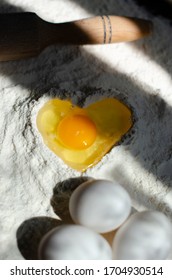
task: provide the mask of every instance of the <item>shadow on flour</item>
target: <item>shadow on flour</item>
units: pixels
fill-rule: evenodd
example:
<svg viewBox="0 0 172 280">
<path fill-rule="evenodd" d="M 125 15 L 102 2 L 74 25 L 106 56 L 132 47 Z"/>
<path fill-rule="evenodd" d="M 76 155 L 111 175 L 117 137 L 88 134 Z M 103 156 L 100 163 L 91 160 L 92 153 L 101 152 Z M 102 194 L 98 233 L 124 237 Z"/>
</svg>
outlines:
<svg viewBox="0 0 172 280">
<path fill-rule="evenodd" d="M 168 36 L 168 33 L 164 32 L 164 28 L 162 29 L 157 28 L 155 19 L 158 18 L 162 21 L 165 19 L 169 20 L 172 24 L 172 3 L 167 0 L 160 0 L 156 2 L 156 5 L 153 1 L 147 0 L 133 0 L 140 8 L 140 10 L 146 10 L 145 15 L 145 19 L 153 20 L 154 26 L 154 31 L 151 37 L 147 39 L 137 41 L 132 43 L 132 46 L 137 48 L 159 64 L 166 70 L 167 70 L 170 75 L 172 75 L 172 66 L 170 62 L 170 59 L 172 51 L 172 41 L 171 36 Z M 131 3 L 131 7 L 129 3 L 126 5 L 120 1 L 110 0 L 109 1 L 105 0 L 101 1 L 101 5 L 99 0 L 90 1 L 88 0 L 72 0 L 88 11 L 93 14 L 105 14 L 121 16 L 142 17 L 138 15 Z M 162 41 L 159 41 L 159 36 L 158 39 L 156 38 L 158 33 Z M 154 48 L 152 48 L 152 42 L 157 42 L 153 44 Z"/>
<path fill-rule="evenodd" d="M 172 19 L 172 2 L 169 2 L 172 0 L 161 0 L 157 1 L 156 5 L 152 2 L 148 0 L 135 0 L 136 3 L 142 7 L 143 7 L 148 11 L 154 15 L 156 16 L 160 16 L 165 18 L 171 21 Z"/>
<path fill-rule="evenodd" d="M 24 221 L 19 227 L 16 234 L 18 248 L 23 257 L 28 260 L 37 260 L 38 258 L 38 250 L 39 244 L 44 235 L 54 228 L 63 224 L 63 222 L 57 219 L 48 217 L 41 216 L 39 217 L 34 217 L 30 219 Z"/>
<path fill-rule="evenodd" d="M 97 12 L 97 7 L 99 7 L 99 11 L 103 14 L 108 14 L 125 15 L 124 11 L 131 16 L 132 16 L 133 12 L 132 9 L 128 10 L 128 8 L 126 11 L 125 4 L 123 3 L 117 2 L 116 0 L 104 1 L 100 4 L 100 1 L 98 0 L 91 1 L 87 0 L 72 0 L 72 1 L 77 3 L 78 4 L 83 8 L 94 14 L 96 10 Z M 150 13 L 155 16 L 160 16 L 170 20 L 172 20 L 172 2 L 169 1 L 171 0 L 158 0 L 156 4 L 152 1 L 148 0 L 134 0 L 140 7 L 145 9 Z"/>
<path fill-rule="evenodd" d="M 69 200 L 72 193 L 80 184 L 89 180 L 93 178 L 87 177 L 77 177 L 75 178 L 70 178 L 64 181 L 58 182 L 56 186 L 55 186 L 53 190 L 53 194 L 50 200 L 50 203 L 53 209 L 55 214 L 59 217 L 58 219 L 47 217 L 33 217 L 30 219 L 26 220 L 18 227 L 16 235 L 17 243 L 18 248 L 23 257 L 28 260 L 38 260 L 38 249 L 40 242 L 44 235 L 54 228 L 61 225 L 66 224 L 74 224 L 70 216 L 69 209 Z"/>
<path fill-rule="evenodd" d="M 20 85 L 30 91 L 30 95 L 24 99 L 22 95 L 22 101 L 17 100 L 16 105 L 19 109 L 27 103 L 36 101 L 42 96 L 46 94 L 53 96 L 57 93 L 59 98 L 65 98 L 64 90 L 60 96 L 58 89 L 63 88 L 70 93 L 67 97 L 71 98 L 70 91 L 76 90 L 81 91 L 81 96 L 76 98 L 77 104 L 84 104 L 85 99 L 89 96 L 94 96 L 94 88 L 87 88 L 87 81 L 92 81 L 95 88 L 99 87 L 104 89 L 104 96 L 109 95 L 108 89 L 112 89 L 112 96 L 115 96 L 113 89 L 120 91 L 121 98 L 125 98 L 126 102 L 133 108 L 136 119 L 134 128 L 135 132 L 132 136 L 129 142 L 125 139 L 121 144 L 126 146 L 135 159 L 140 162 L 141 165 L 158 179 L 169 185 L 172 178 L 171 170 L 172 160 L 171 162 L 172 148 L 171 142 L 172 138 L 171 123 L 168 121 L 172 119 L 172 113 L 171 108 L 167 105 L 163 99 L 158 96 L 158 92 L 150 92 L 140 87 L 136 81 L 112 68 L 82 48 L 74 46 L 52 46 L 43 51 L 38 57 L 26 60 L 13 62 L 5 62 L 0 64 L 0 71 L 5 75 L 10 77 L 13 85 Z M 124 5 L 114 6 L 112 11 L 106 2 L 102 1 L 100 5 L 99 11 L 103 13 L 114 13 L 118 15 L 126 13 Z M 150 40 L 145 39 L 139 43 L 132 43 L 132 46 L 138 46 L 141 51 L 146 48 L 151 50 L 151 45 Z M 94 8 L 98 4 L 98 0 L 89 2 L 88 7 L 84 5 L 85 1 L 78 0 L 77 3 L 81 4 L 90 11 L 94 13 Z M 165 65 L 163 59 L 156 54 L 155 59 L 160 64 Z M 30 129 L 28 125 L 30 112 L 28 110 L 27 115 L 25 130 Z M 165 38 L 166 34 L 162 33 L 162 38 Z M 128 11 L 132 17 L 131 11 Z M 170 57 L 170 51 L 168 57 Z"/>
<path fill-rule="evenodd" d="M 90 177 L 78 177 L 74 178 L 70 178 L 64 181 L 61 181 L 57 183 L 53 190 L 53 194 L 50 202 L 55 214 L 62 220 L 66 222 L 67 223 L 73 223 L 69 212 L 69 200 L 72 193 L 79 185 L 87 181 L 93 179 Z"/>
<path fill-rule="evenodd" d="M 12 13 L 19 12 L 23 12 L 25 11 L 21 8 L 17 6 L 15 6 L 7 2 L 5 1 L 7 0 L 1 0 L 0 3 L 0 13 Z"/>
</svg>

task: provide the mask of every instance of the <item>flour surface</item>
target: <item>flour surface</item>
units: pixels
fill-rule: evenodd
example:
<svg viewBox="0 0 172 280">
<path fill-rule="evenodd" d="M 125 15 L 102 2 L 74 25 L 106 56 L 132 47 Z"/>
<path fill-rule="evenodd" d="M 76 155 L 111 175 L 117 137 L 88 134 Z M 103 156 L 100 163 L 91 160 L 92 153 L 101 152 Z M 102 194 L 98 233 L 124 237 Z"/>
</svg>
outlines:
<svg viewBox="0 0 172 280">
<path fill-rule="evenodd" d="M 71 178 L 76 178 L 82 175 L 68 167 L 45 146 L 36 127 L 36 116 L 39 109 L 45 102 L 53 97 L 64 98 L 70 98 L 76 105 L 85 106 L 104 97 L 112 96 L 117 97 L 125 102 L 133 109 L 135 122 L 130 134 L 124 138 L 120 145 L 115 147 L 94 167 L 88 170 L 84 175 L 92 177 L 119 181 L 127 190 L 132 198 L 133 205 L 137 210 L 150 209 L 156 209 L 162 211 L 172 220 L 172 128 L 171 124 L 172 118 L 172 58 L 172 42 L 170 22 L 158 16 L 153 16 L 143 8 L 138 6 L 133 0 L 122 1 L 118 0 L 87 1 L 81 0 L 7 0 L 0 1 L 0 13 L 6 12 L 27 11 L 34 12 L 44 19 L 51 22 L 60 22 L 73 20 L 101 14 L 110 14 L 140 17 L 153 20 L 154 30 L 152 36 L 136 42 L 107 45 L 75 47 L 71 46 L 52 46 L 43 51 L 38 57 L 21 61 L 0 63 L 0 248 L 0 259 L 23 259 L 17 244 L 16 235 L 22 223 L 30 219 L 37 217 L 57 218 L 50 201 L 53 194 L 53 190 L 58 183 Z"/>
</svg>

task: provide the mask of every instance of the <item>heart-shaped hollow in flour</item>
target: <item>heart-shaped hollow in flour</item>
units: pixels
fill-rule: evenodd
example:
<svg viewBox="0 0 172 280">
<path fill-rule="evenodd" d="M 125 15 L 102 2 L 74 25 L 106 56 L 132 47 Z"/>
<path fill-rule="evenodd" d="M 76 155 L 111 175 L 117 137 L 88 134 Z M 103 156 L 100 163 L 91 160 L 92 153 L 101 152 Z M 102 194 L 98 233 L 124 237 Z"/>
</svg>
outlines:
<svg viewBox="0 0 172 280">
<path fill-rule="evenodd" d="M 85 108 L 82 108 L 75 106 L 68 100 L 53 99 L 44 104 L 44 105 L 39 111 L 37 117 L 37 127 L 42 136 L 44 143 L 69 166 L 79 171 L 84 171 L 88 168 L 98 163 L 107 152 L 116 144 L 121 140 L 122 136 L 127 133 L 132 126 L 133 123 L 132 118 L 132 113 L 130 109 L 120 101 L 114 98 L 106 98 L 92 104 Z"/>
</svg>

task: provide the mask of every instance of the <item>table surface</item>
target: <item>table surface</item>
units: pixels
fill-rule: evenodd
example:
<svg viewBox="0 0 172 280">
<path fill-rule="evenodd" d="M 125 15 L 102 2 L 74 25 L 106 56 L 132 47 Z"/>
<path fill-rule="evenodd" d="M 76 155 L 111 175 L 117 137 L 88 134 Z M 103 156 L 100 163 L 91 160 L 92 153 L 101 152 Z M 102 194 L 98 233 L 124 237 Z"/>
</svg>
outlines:
<svg viewBox="0 0 172 280">
<path fill-rule="evenodd" d="M 35 251 L 28 255 L 25 248 L 33 237 L 33 231 L 36 235 L 34 243 L 38 241 L 43 232 L 55 226 L 60 222 L 56 220 L 58 212 L 51 200 L 57 198 L 55 194 L 58 184 L 75 178 L 74 183 L 83 176 L 117 181 L 127 189 L 132 198 L 133 207 L 140 211 L 147 209 L 154 209 L 164 212 L 172 221 L 172 175 L 171 171 L 172 163 L 172 135 L 171 124 L 172 114 L 171 110 L 172 102 L 171 87 L 172 61 L 171 57 L 172 51 L 171 25 L 169 20 L 142 7 L 132 0 L 123 3 L 119 0 L 86 1 L 82 0 L 44 0 L 42 5 L 42 0 L 11 0 L 7 2 L 3 0 L 0 4 L 0 12 L 18 12 L 28 11 L 36 13 L 45 20 L 52 22 L 63 22 L 103 14 L 110 14 L 139 17 L 153 20 L 154 30 L 151 36 L 136 42 L 93 46 L 52 46 L 44 50 L 38 57 L 21 61 L 0 63 L 0 93 L 1 97 L 0 106 L 0 179 L 1 183 L 0 194 L 0 223 L 1 227 L 0 240 L 1 245 L 0 259 L 19 259 L 35 257 Z M 85 106 L 102 98 L 110 96 L 119 98 L 131 106 L 133 110 L 135 121 L 132 131 L 119 145 L 115 147 L 94 167 L 89 169 L 83 174 L 69 168 L 44 145 L 36 127 L 35 119 L 38 111 L 45 101 L 55 96 L 61 98 L 67 97 L 80 106 Z"/>
</svg>

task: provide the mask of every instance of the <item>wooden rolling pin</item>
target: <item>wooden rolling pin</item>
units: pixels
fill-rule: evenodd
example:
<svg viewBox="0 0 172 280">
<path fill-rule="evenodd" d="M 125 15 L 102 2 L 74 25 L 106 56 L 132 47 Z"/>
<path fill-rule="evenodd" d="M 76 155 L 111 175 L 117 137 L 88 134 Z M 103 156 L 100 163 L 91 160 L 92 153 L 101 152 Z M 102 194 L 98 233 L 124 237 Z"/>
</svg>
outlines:
<svg viewBox="0 0 172 280">
<path fill-rule="evenodd" d="M 33 13 L 11 13 L 7 14 L 0 14 L 0 61 L 15 60 L 34 56 L 38 55 L 44 48 L 52 44 L 70 44 L 74 45 L 93 44 L 105 44 L 118 42 L 131 41 L 139 39 L 147 35 L 151 32 L 152 26 L 151 22 L 146 20 L 134 18 L 114 16 L 100 16 L 69 22 L 56 24 L 47 22 L 43 20 Z"/>
</svg>

